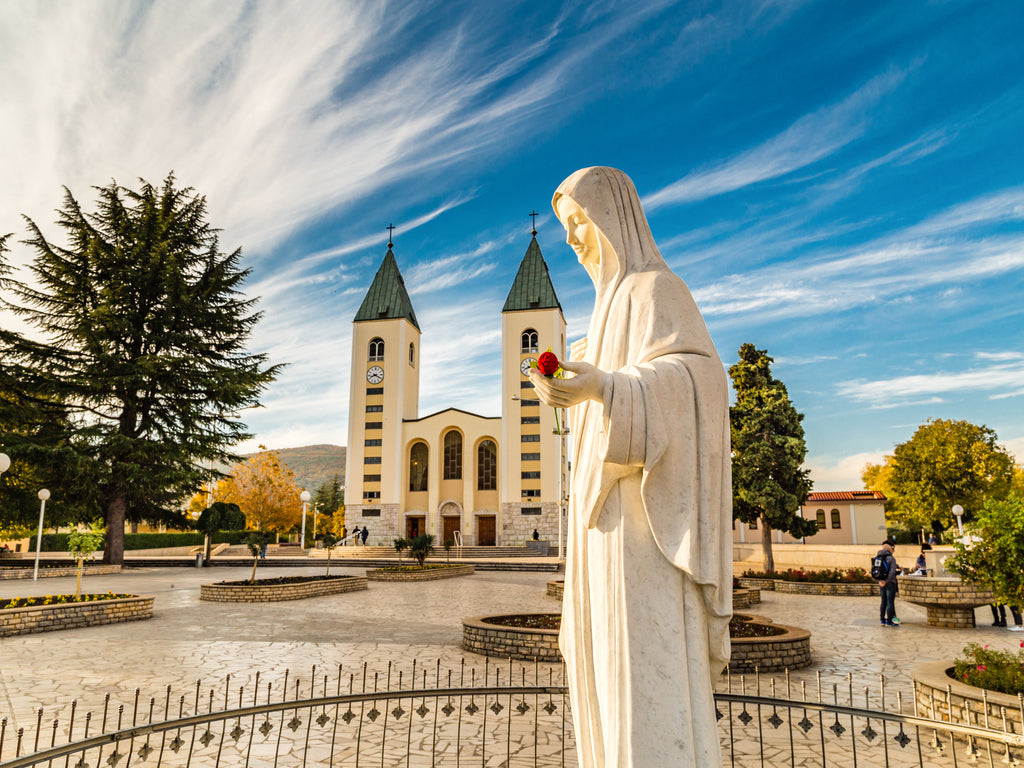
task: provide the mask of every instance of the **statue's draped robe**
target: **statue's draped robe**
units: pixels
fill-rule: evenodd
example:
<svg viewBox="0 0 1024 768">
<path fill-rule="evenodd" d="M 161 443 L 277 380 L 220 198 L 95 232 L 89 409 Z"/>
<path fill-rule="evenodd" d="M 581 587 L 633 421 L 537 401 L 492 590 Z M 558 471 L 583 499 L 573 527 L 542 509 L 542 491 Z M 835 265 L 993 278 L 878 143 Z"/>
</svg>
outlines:
<svg viewBox="0 0 1024 768">
<path fill-rule="evenodd" d="M 686 285 L 668 269 L 657 250 L 632 185 L 621 172 L 598 168 L 576 172 L 557 191 L 575 200 L 602 232 L 600 265 L 590 268 L 598 294 L 583 359 L 611 374 L 603 402 L 587 401 L 570 412 L 574 443 L 568 550 L 560 646 L 566 661 L 580 763 L 585 768 L 662 768 L 720 766 L 720 749 L 713 700 L 713 684 L 729 659 L 728 620 L 731 614 L 731 495 L 727 382 L 725 372 Z"/>
</svg>

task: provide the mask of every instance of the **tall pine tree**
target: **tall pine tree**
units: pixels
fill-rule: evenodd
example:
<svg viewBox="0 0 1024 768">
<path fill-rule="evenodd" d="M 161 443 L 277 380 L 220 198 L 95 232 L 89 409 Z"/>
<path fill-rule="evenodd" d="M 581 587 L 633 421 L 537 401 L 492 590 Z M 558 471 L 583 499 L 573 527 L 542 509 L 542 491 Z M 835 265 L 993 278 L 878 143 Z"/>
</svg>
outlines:
<svg viewBox="0 0 1024 768">
<path fill-rule="evenodd" d="M 279 366 L 268 365 L 265 355 L 247 353 L 246 342 L 260 315 L 240 290 L 249 270 L 240 269 L 241 249 L 225 254 L 219 250 L 217 231 L 207 221 L 206 200 L 189 188 L 177 188 L 172 174 L 157 188 L 142 180 L 138 192 L 113 183 L 99 189 L 95 213 L 86 213 L 67 189 L 56 223 L 64 232 L 67 245 L 52 244 L 30 218 L 27 244 L 35 248 L 31 283 L 6 282 L 5 289 L 15 298 L 7 305 L 38 331 L 39 341 L 10 333 L 0 339 L 0 358 L 29 399 L 40 406 L 59 407 L 75 426 L 75 448 L 92 466 L 90 482 L 106 521 L 105 562 L 122 563 L 125 521 L 178 520 L 177 506 L 205 481 L 209 462 L 233 462 L 229 448 L 250 436 L 235 414 L 258 403 L 258 395 L 274 379 Z"/>
<path fill-rule="evenodd" d="M 816 522 L 802 518 L 800 510 L 812 487 L 809 471 L 801 468 L 806 452 L 801 414 L 793 406 L 783 383 L 772 376 L 770 368 L 773 359 L 749 342 L 739 349 L 739 361 L 728 369 L 737 400 L 730 410 L 734 518 L 748 524 L 757 523 L 761 532 L 764 570 L 774 570 L 771 530 L 782 530 L 797 538 L 810 536 L 817 532 Z"/>
</svg>

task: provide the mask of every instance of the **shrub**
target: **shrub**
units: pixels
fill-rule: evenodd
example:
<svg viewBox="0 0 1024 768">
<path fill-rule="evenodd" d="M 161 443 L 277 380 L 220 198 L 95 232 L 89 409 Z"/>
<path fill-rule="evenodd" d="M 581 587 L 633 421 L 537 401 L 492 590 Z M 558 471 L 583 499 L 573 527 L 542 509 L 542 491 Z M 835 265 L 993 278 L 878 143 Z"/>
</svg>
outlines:
<svg viewBox="0 0 1024 768">
<path fill-rule="evenodd" d="M 125 534 L 125 550 L 132 550 L 153 549 L 186 546 L 196 546 L 204 544 L 204 537 L 202 533 L 173 532 L 171 533 L 147 533 Z M 51 552 L 59 551 L 63 552 L 68 550 L 68 532 L 58 534 L 44 534 L 42 538 L 42 551 Z M 222 531 L 213 535 L 212 540 L 214 544 L 226 543 L 233 544 L 242 544 L 248 532 L 244 531 Z"/>
<path fill-rule="evenodd" d="M 1008 651 L 991 650 L 988 645 L 982 646 L 972 642 L 964 648 L 962 657 L 957 658 L 954 664 L 954 676 L 959 680 L 969 685 L 1011 695 L 1024 694 L 1024 650 Z M 1024 640 L 1019 645 L 1024 649 Z"/>
<path fill-rule="evenodd" d="M 751 570 L 746 571 L 742 574 L 742 578 L 751 578 L 770 579 L 795 582 L 872 584 L 874 581 L 864 568 L 843 569 L 836 568 L 816 570 L 790 569 L 783 571 L 760 572 Z"/>
</svg>

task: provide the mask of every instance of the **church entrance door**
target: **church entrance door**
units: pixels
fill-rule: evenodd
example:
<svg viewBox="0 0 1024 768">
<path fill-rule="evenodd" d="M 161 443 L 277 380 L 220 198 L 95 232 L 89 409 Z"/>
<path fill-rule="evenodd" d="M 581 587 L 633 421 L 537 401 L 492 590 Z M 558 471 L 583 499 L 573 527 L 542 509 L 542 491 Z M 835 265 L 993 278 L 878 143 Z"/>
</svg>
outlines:
<svg viewBox="0 0 1024 768">
<path fill-rule="evenodd" d="M 410 516 L 406 518 L 406 538 L 412 538 L 418 535 L 426 532 L 425 516 Z"/>
<path fill-rule="evenodd" d="M 450 540 L 454 543 L 455 537 L 455 533 L 460 530 L 460 517 L 456 515 L 451 515 L 442 517 L 442 536 L 440 544 L 443 546 L 445 542 Z"/>
<path fill-rule="evenodd" d="M 477 516 L 477 544 L 481 546 L 494 546 L 496 543 L 496 516 Z"/>
</svg>

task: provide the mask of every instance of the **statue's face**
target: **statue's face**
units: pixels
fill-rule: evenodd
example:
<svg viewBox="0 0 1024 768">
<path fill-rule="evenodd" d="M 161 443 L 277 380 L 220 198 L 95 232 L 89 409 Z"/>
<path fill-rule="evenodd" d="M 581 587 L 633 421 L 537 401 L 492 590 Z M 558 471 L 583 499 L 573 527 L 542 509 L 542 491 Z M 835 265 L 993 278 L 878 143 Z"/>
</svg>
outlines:
<svg viewBox="0 0 1024 768">
<path fill-rule="evenodd" d="M 576 253 L 580 264 L 585 265 L 596 263 L 599 259 L 600 254 L 597 228 L 578 205 L 569 198 L 563 195 L 556 201 L 556 211 L 567 232 L 566 242 Z"/>
</svg>

